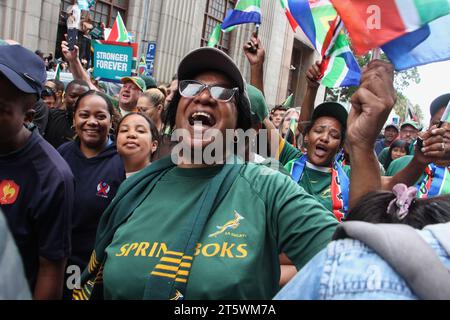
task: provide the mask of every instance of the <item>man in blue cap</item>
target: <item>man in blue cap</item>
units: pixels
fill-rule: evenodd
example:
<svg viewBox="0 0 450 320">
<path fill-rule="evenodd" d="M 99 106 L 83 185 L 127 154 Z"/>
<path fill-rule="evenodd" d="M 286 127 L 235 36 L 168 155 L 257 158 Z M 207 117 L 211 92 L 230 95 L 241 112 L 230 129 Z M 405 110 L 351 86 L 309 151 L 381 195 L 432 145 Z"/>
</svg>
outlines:
<svg viewBox="0 0 450 320">
<path fill-rule="evenodd" d="M 70 169 L 58 152 L 45 141 L 36 130 L 31 131 L 25 127 L 25 123 L 31 122 L 35 113 L 33 106 L 40 97 L 46 77 L 44 62 L 35 54 L 19 45 L 6 45 L 0 47 L 0 208 L 4 213 L 22 258 L 28 283 L 35 299 L 60 299 L 62 294 L 64 270 L 66 259 L 70 254 L 70 242 L 71 216 L 73 205 L 74 180 Z"/>
</svg>

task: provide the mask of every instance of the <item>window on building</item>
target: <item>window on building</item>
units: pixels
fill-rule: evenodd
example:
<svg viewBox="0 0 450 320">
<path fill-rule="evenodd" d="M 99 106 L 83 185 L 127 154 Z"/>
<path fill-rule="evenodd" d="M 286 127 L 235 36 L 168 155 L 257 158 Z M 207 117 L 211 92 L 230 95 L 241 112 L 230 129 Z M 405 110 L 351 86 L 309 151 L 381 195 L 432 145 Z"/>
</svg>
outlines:
<svg viewBox="0 0 450 320">
<path fill-rule="evenodd" d="M 97 0 L 95 5 L 90 11 L 90 15 L 94 22 L 99 23 L 104 23 L 106 27 L 111 28 L 117 16 L 117 14 L 119 11 L 125 23 L 126 23 L 126 19 L 128 6 L 128 0 Z M 73 1 L 70 0 L 62 0 L 62 10 L 66 11 Z"/>
<path fill-rule="evenodd" d="M 201 44 L 202 46 L 206 46 L 212 33 L 214 29 L 218 24 L 222 23 L 227 13 L 227 11 L 234 8 L 236 1 L 234 0 L 207 0 L 207 3 L 204 21 Z M 218 48 L 226 52 L 229 52 L 230 46 L 230 33 L 222 33 Z"/>
</svg>

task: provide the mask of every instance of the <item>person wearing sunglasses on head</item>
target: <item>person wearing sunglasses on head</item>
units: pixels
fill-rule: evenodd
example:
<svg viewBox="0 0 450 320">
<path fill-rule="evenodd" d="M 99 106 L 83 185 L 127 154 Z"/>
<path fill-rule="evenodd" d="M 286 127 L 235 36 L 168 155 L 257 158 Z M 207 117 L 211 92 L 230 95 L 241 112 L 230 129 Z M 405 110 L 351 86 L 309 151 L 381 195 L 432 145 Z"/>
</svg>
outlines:
<svg viewBox="0 0 450 320">
<path fill-rule="evenodd" d="M 94 251 L 88 269 L 82 274 L 82 287 L 72 295 L 76 299 L 271 299 L 279 289 L 280 268 L 278 253 L 284 251 L 299 268 L 329 243 L 338 222 L 326 209 L 287 176 L 261 165 L 243 162 L 235 153 L 240 129 L 246 132 L 251 126 L 251 114 L 245 81 L 235 63 L 223 52 L 214 48 L 200 48 L 189 53 L 181 62 L 178 69 L 179 87 L 167 109 L 166 125 L 176 129 L 173 134 L 181 141 L 173 150 L 171 156 L 159 160 L 128 179 L 122 184 L 114 200 L 101 218 Z M 225 139 L 231 132 L 231 142 Z M 222 147 L 218 141 L 227 141 Z"/>
</svg>

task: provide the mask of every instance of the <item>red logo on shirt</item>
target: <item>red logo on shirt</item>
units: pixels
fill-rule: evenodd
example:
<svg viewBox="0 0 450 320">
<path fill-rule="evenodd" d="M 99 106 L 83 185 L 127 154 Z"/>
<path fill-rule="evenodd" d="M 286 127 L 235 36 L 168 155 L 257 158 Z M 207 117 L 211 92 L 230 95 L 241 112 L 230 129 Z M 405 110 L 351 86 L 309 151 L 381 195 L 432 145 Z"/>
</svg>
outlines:
<svg viewBox="0 0 450 320">
<path fill-rule="evenodd" d="M 20 188 L 14 181 L 10 180 L 5 180 L 0 183 L 0 205 L 10 205 L 15 203 L 19 194 Z"/>
<path fill-rule="evenodd" d="M 111 188 L 110 185 L 105 182 L 100 182 L 97 187 L 97 196 L 103 197 L 104 198 L 108 198 L 108 194 L 109 194 Z"/>
</svg>

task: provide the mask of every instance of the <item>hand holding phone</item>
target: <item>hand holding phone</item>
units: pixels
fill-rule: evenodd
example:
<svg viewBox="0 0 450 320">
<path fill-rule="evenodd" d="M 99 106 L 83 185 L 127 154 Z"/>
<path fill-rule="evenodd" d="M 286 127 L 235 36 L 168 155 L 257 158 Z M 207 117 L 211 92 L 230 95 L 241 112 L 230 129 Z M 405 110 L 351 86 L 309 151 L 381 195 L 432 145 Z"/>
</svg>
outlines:
<svg viewBox="0 0 450 320">
<path fill-rule="evenodd" d="M 69 47 L 69 51 L 73 51 L 74 49 L 75 44 L 76 40 L 77 39 L 73 36 L 70 36 L 69 34 L 68 41 Z"/>
</svg>

